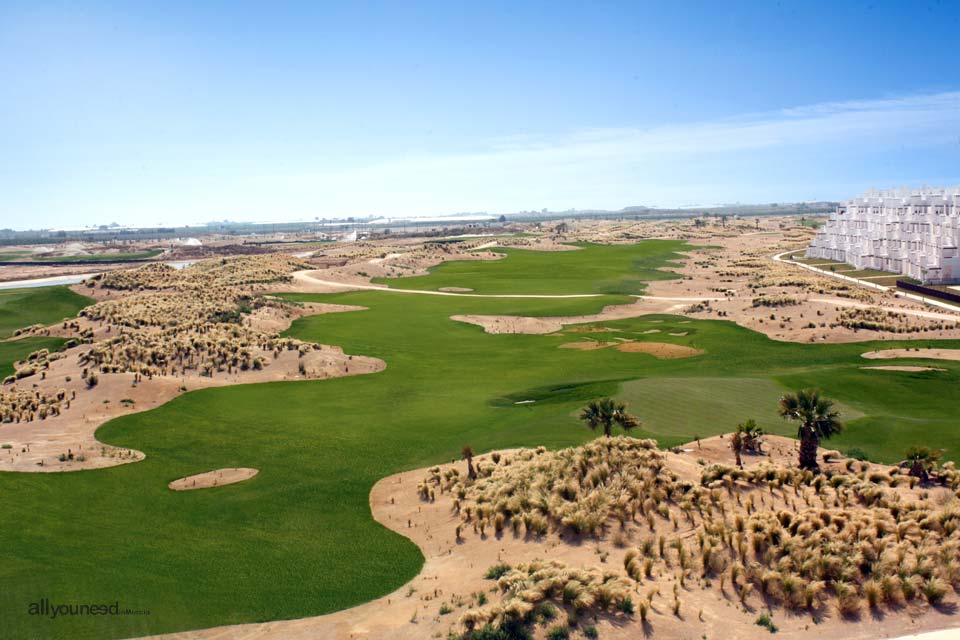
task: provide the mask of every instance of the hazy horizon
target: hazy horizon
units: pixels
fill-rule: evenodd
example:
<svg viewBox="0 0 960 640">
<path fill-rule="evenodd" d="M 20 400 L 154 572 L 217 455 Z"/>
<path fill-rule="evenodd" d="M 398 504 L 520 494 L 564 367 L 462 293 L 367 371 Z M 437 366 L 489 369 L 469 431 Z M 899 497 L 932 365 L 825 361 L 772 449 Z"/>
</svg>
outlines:
<svg viewBox="0 0 960 640">
<path fill-rule="evenodd" d="M 29 228 L 200 223 L 211 220 L 261 221 L 345 217 L 447 216 L 460 212 L 512 213 L 525 210 L 614 209 L 640 205 L 668 208 L 692 205 L 844 200 L 871 188 L 960 184 L 960 51 L 908 43 L 904 34 L 924 33 L 924 41 L 950 41 L 960 26 L 960 8 L 948 5 L 824 3 L 773 5 L 750 3 L 667 5 L 531 3 L 456 7 L 441 3 L 343 5 L 286 2 L 262 8 L 250 3 L 121 7 L 108 2 L 40 6 L 15 0 L 0 7 L 0 68 L 6 81 L 0 89 L 0 227 Z M 849 37 L 869 27 L 870 40 Z"/>
</svg>

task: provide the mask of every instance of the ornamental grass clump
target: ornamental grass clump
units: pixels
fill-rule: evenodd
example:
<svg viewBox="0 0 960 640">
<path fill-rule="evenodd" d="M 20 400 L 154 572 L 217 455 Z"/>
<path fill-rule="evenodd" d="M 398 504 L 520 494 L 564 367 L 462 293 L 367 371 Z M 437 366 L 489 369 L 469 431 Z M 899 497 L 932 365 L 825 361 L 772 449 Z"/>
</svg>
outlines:
<svg viewBox="0 0 960 640">
<path fill-rule="evenodd" d="M 546 624 L 554 619 L 560 610 L 566 611 L 568 617 L 596 616 L 601 613 L 618 616 L 632 617 L 635 608 L 629 583 L 626 579 L 611 572 L 602 572 L 595 568 L 576 568 L 559 561 L 536 560 L 502 572 L 502 566 L 492 567 L 487 573 L 501 573 L 497 581 L 497 588 L 500 598 L 498 603 L 467 610 L 458 621 L 468 636 L 476 630 L 489 626 L 495 630 L 516 627 L 529 632 L 538 624 Z"/>
</svg>

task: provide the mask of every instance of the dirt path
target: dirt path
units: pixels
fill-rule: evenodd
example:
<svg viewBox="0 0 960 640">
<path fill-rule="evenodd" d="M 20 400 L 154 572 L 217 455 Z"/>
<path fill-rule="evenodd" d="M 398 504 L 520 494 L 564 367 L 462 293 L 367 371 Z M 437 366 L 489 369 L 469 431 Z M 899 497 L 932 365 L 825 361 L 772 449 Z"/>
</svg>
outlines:
<svg viewBox="0 0 960 640">
<path fill-rule="evenodd" d="M 790 265 L 801 268 L 834 278 L 851 282 L 879 291 L 892 291 L 896 297 L 917 301 L 924 304 L 938 307 L 955 312 L 960 311 L 960 307 L 946 302 L 896 290 L 895 288 L 881 285 L 869 281 L 865 278 L 854 278 L 819 268 L 815 266 L 784 259 L 784 255 L 795 253 L 795 249 L 777 254 L 771 257 L 776 262 Z M 900 275 L 891 272 L 891 276 Z M 956 315 L 949 318 L 956 320 Z M 901 312 L 900 308 L 895 310 Z"/>
<path fill-rule="evenodd" d="M 604 294 L 575 294 L 559 295 L 537 294 L 488 294 L 462 293 L 446 291 L 418 290 L 392 288 L 384 285 L 356 284 L 350 284 L 317 278 L 311 275 L 315 271 L 300 271 L 293 274 L 294 282 L 309 287 L 316 288 L 317 293 L 337 292 L 355 290 L 365 290 L 382 291 L 399 293 L 444 296 L 488 298 L 544 298 L 548 299 L 581 298 L 599 297 Z"/>
</svg>

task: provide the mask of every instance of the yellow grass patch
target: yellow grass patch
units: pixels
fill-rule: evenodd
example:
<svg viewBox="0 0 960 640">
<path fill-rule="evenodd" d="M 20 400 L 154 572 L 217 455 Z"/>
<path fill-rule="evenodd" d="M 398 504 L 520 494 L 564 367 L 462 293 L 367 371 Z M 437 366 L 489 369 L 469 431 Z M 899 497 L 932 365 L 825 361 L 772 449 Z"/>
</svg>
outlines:
<svg viewBox="0 0 960 640">
<path fill-rule="evenodd" d="M 561 344 L 560 348 L 584 350 L 594 350 L 608 347 L 619 343 L 613 342 L 585 341 L 581 341 L 577 342 L 572 342 Z"/>
<path fill-rule="evenodd" d="M 571 333 L 590 333 L 613 332 L 618 332 L 619 330 L 614 328 L 602 326 L 574 326 L 568 328 L 567 331 Z"/>
</svg>

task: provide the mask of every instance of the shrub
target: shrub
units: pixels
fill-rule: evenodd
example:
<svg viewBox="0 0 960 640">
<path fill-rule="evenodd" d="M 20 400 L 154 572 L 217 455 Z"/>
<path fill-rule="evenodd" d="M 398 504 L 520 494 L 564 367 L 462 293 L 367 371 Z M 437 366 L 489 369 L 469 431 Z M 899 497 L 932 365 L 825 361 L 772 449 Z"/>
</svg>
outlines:
<svg viewBox="0 0 960 640">
<path fill-rule="evenodd" d="M 568 640 L 570 635 L 569 631 L 569 627 L 562 625 L 557 625 L 548 630 L 546 637 L 549 640 Z"/>
<path fill-rule="evenodd" d="M 769 630 L 770 633 L 777 633 L 778 628 L 773 622 L 769 615 L 764 613 L 760 615 L 757 619 L 755 623 L 756 625 L 761 626 Z"/>
<path fill-rule="evenodd" d="M 853 447 L 845 451 L 846 456 L 852 459 L 860 461 L 868 461 L 869 459 L 868 455 L 862 449 L 857 447 Z"/>
<path fill-rule="evenodd" d="M 507 564 L 498 564 L 488 568 L 484 576 L 487 579 L 494 580 L 498 580 L 511 570 L 511 566 Z"/>
<path fill-rule="evenodd" d="M 553 620 L 557 617 L 557 607 L 550 602 L 544 602 L 540 603 L 536 608 L 534 614 L 536 619 L 543 623 L 549 622 Z"/>
</svg>

